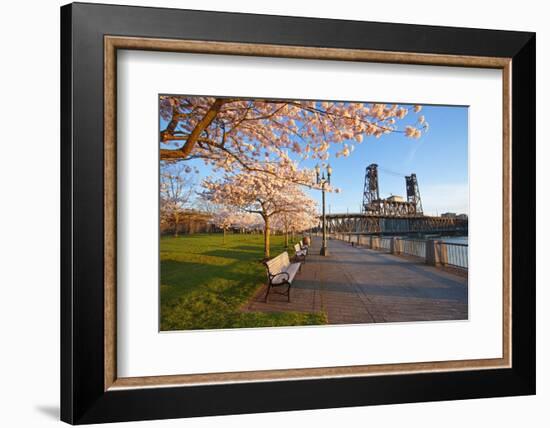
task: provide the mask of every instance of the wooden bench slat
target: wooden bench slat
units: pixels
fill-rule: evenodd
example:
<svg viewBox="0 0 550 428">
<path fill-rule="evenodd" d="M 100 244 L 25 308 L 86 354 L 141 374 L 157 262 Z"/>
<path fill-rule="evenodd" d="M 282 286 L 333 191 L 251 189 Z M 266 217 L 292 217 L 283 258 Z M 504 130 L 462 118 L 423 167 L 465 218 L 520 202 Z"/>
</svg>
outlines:
<svg viewBox="0 0 550 428">
<path fill-rule="evenodd" d="M 290 301 L 290 289 L 292 282 L 300 267 L 300 263 L 291 263 L 289 257 L 288 252 L 283 252 L 272 259 L 265 262 L 266 267 L 268 271 L 268 277 L 269 283 L 265 298 L 266 303 L 267 301 L 268 295 L 272 286 L 288 285 L 287 291 L 288 301 Z"/>
</svg>

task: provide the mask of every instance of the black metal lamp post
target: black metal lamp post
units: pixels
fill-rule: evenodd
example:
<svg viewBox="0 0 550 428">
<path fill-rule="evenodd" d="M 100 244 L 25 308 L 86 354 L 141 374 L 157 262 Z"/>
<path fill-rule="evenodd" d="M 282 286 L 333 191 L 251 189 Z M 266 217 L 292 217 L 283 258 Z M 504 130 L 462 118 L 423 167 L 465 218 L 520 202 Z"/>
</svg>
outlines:
<svg viewBox="0 0 550 428">
<path fill-rule="evenodd" d="M 326 178 L 324 170 L 321 175 L 321 169 L 318 164 L 315 169 L 316 171 L 316 181 L 317 185 L 321 185 L 322 195 L 322 245 L 320 255 L 327 256 L 328 254 L 327 236 L 326 229 L 326 221 L 325 198 L 325 185 L 330 183 L 332 173 L 332 169 L 329 164 L 326 167 Z"/>
</svg>

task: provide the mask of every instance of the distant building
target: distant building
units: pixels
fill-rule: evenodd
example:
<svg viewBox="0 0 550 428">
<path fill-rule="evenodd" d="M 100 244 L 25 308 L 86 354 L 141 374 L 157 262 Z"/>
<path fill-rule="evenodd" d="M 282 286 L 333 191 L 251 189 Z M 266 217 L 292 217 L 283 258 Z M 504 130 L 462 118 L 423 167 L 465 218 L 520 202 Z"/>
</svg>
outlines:
<svg viewBox="0 0 550 428">
<path fill-rule="evenodd" d="M 181 217 L 178 226 L 177 224 L 178 233 L 184 234 L 203 233 L 209 233 L 218 229 L 211 223 L 211 214 L 191 209 L 192 210 L 185 210 L 180 213 Z M 161 220 L 160 227 L 160 232 L 162 235 L 169 234 L 174 234 L 175 230 L 174 224 L 170 222 L 165 222 Z"/>
<path fill-rule="evenodd" d="M 386 200 L 390 202 L 404 202 L 404 198 L 400 196 L 394 195 L 390 196 L 389 196 Z"/>
<path fill-rule="evenodd" d="M 442 213 L 441 216 L 443 218 L 449 218 L 463 220 L 468 220 L 468 215 L 464 213 L 459 214 L 452 212 L 445 212 L 447 213 Z"/>
</svg>

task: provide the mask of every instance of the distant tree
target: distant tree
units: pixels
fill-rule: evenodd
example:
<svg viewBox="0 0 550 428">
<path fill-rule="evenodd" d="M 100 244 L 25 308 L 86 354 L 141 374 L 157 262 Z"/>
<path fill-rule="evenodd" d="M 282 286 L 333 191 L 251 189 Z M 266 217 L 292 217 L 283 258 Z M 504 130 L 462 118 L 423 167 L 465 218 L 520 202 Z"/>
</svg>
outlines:
<svg viewBox="0 0 550 428">
<path fill-rule="evenodd" d="M 220 208 L 215 204 L 203 198 L 198 198 L 193 201 L 193 208 L 202 213 L 213 217 Z"/>
<path fill-rule="evenodd" d="M 241 232 L 246 231 L 257 230 L 261 228 L 262 220 L 261 216 L 255 213 L 244 212 L 240 211 L 242 212 L 238 212 L 238 217 L 234 223 L 234 227 L 240 230 Z"/>
<path fill-rule="evenodd" d="M 264 258 L 270 258 L 270 243 L 271 219 L 276 215 L 285 213 L 298 215 L 302 212 L 315 212 L 316 206 L 315 202 L 304 193 L 298 185 L 289 182 L 284 179 L 284 173 L 281 177 L 271 176 L 267 179 L 265 175 L 257 172 L 247 172 L 249 173 L 227 174 L 221 179 L 217 180 L 207 179 L 202 182 L 206 190 L 202 193 L 203 197 L 215 203 L 237 208 L 242 211 L 260 215 L 263 220 L 264 232 Z"/>
<path fill-rule="evenodd" d="M 178 237 L 179 227 L 183 220 L 186 214 L 185 210 L 189 203 L 194 192 L 195 184 L 194 177 L 189 174 L 191 168 L 181 165 L 169 165 L 162 168 L 160 179 L 160 216 L 161 222 L 173 228 L 174 237 Z"/>
<path fill-rule="evenodd" d="M 225 245 L 226 237 L 226 231 L 233 228 L 243 230 L 251 228 L 258 224 L 259 216 L 255 214 L 239 211 L 235 207 L 225 206 L 220 206 L 217 211 L 212 217 L 212 222 L 223 231 L 223 242 Z"/>
<path fill-rule="evenodd" d="M 294 234 L 308 230 L 316 226 L 319 221 L 319 215 L 314 211 L 307 211 L 290 212 L 284 211 L 275 215 L 273 219 L 273 227 L 285 234 L 285 246 L 289 247 L 289 233 L 294 240 Z"/>
</svg>

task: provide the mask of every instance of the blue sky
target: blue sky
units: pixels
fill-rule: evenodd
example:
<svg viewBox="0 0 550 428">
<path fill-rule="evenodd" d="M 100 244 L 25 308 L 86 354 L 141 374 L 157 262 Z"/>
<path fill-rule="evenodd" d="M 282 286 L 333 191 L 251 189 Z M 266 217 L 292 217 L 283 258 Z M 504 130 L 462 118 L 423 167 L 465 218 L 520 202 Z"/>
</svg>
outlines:
<svg viewBox="0 0 550 428">
<path fill-rule="evenodd" d="M 362 200 L 365 170 L 366 166 L 372 163 L 378 163 L 380 196 L 385 197 L 392 195 L 406 196 L 404 175 L 416 173 L 425 214 L 434 215 L 445 212 L 468 213 L 468 108 L 463 106 L 423 106 L 422 112 L 430 126 L 430 130 L 417 139 L 410 139 L 399 133 L 385 135 L 377 139 L 372 137 L 365 138 L 361 144 L 355 144 L 355 149 L 349 157 L 336 158 L 334 155 L 341 145 L 331 148 L 329 162 L 333 169 L 332 184 L 340 189 L 341 193 L 331 193 L 327 195 L 327 211 L 334 213 L 359 212 Z M 191 161 L 200 169 L 199 180 L 211 174 L 210 168 L 206 168 L 201 161 Z M 399 122 L 399 129 L 415 122 L 418 116 L 411 112 L 404 120 Z M 321 196 L 319 191 L 307 190 L 308 194 L 320 203 Z M 318 161 L 307 160 L 299 164 L 304 167 L 313 168 Z M 161 122 L 161 130 L 165 126 Z"/>
<path fill-rule="evenodd" d="M 416 173 L 425 214 L 439 214 L 446 212 L 468 213 L 468 107 L 424 106 L 422 112 L 430 126 L 429 131 L 416 140 L 397 133 L 382 136 L 378 139 L 369 137 L 360 144 L 356 144 L 354 152 L 347 158 L 336 158 L 331 154 L 329 162 L 333 169 L 332 184 L 341 189 L 341 193 L 328 195 L 327 199 L 331 212 L 359 212 L 362 200 L 365 170 L 366 166 L 372 163 L 378 163 L 380 197 L 386 197 L 392 195 L 406 196 L 404 175 Z M 410 113 L 400 127 L 415 121 L 417 116 Z M 320 201 L 318 192 L 309 192 L 311 196 Z M 316 164 L 303 162 L 302 165 L 311 167 Z"/>
</svg>

